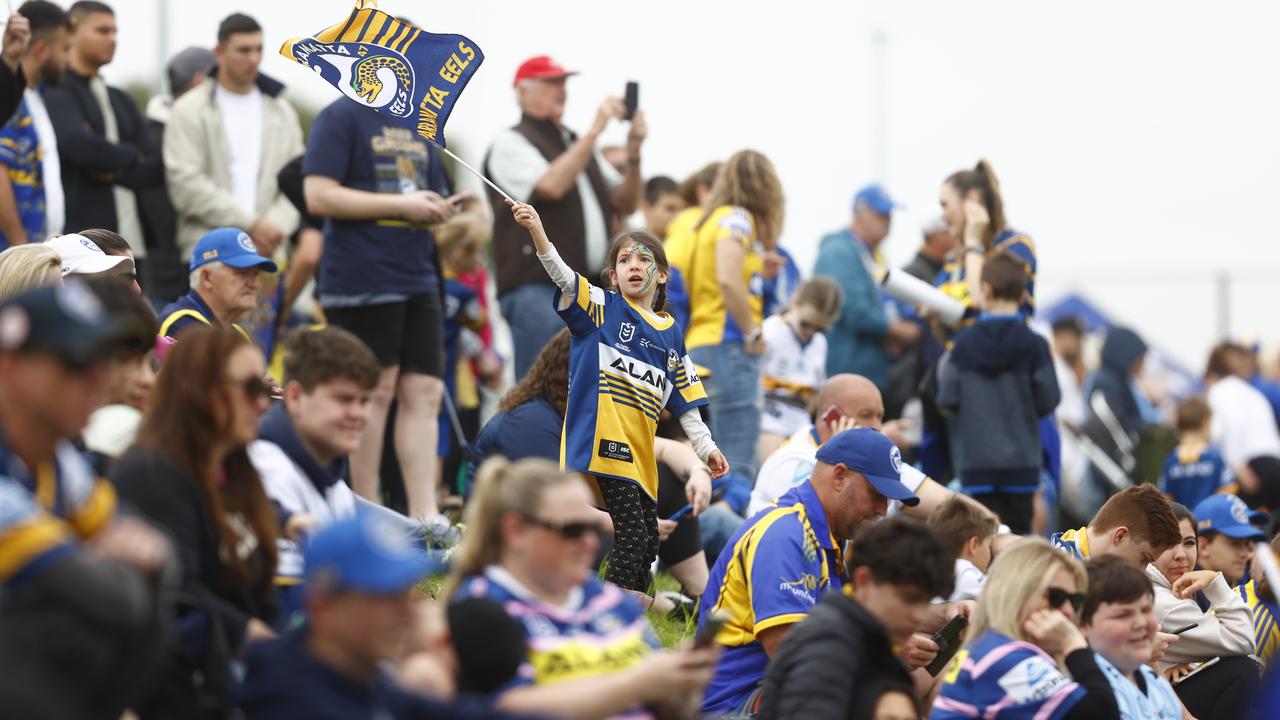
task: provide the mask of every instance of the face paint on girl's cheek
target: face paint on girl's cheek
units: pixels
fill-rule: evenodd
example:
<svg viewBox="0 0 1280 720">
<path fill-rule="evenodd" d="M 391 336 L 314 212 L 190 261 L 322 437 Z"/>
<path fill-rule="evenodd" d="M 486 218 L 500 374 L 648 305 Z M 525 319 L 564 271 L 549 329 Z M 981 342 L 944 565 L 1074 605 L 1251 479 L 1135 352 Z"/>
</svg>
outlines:
<svg viewBox="0 0 1280 720">
<path fill-rule="evenodd" d="M 634 243 L 628 250 L 629 253 L 636 254 L 649 258 L 650 262 L 646 269 L 646 279 L 640 290 L 640 294 L 645 294 L 653 287 L 656 280 L 658 269 L 653 252 L 646 246 L 640 243 Z"/>
</svg>

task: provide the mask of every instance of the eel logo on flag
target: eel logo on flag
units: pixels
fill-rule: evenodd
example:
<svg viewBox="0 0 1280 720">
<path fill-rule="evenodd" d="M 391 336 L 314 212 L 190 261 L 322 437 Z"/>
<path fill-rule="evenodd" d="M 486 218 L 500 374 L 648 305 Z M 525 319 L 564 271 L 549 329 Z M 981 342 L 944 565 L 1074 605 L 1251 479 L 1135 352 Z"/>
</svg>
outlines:
<svg viewBox="0 0 1280 720">
<path fill-rule="evenodd" d="M 463 89 L 483 60 L 483 54 L 475 44 L 461 35 L 432 34 L 396 19 L 376 7 L 376 0 L 358 0 L 348 18 L 312 36 L 289 40 L 281 47 L 281 54 L 307 66 L 351 100 L 389 116 L 399 125 L 415 131 L 424 138 L 443 145 L 443 129 L 447 118 Z"/>
</svg>

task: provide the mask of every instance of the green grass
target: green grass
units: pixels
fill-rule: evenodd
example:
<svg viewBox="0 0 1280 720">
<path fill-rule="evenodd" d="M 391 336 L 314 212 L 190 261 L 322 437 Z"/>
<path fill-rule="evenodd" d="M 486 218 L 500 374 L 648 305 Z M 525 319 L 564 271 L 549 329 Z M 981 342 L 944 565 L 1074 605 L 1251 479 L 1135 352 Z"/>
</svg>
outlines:
<svg viewBox="0 0 1280 720">
<path fill-rule="evenodd" d="M 651 626 L 664 647 L 674 647 L 695 635 L 696 625 L 694 619 L 674 619 L 661 612 L 649 611 L 648 618 Z M 430 597 L 441 598 L 449 576 L 441 574 L 427 577 L 419 584 L 419 589 Z M 655 577 L 655 591 L 680 590 L 679 583 L 668 573 L 662 572 Z"/>
<path fill-rule="evenodd" d="M 674 619 L 661 612 L 651 611 L 647 614 L 651 626 L 664 647 L 674 647 L 693 637 L 696 630 L 696 621 L 692 618 Z M 669 573 L 661 572 L 654 577 L 655 592 L 670 590 L 678 591 L 681 589 L 679 584 Z"/>
</svg>

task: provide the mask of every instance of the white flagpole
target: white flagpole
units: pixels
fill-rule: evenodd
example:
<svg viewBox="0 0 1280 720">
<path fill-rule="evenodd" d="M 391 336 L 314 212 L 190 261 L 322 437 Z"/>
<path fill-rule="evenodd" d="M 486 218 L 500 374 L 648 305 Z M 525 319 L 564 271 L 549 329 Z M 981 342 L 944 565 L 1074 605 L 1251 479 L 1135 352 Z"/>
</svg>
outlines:
<svg viewBox="0 0 1280 720">
<path fill-rule="evenodd" d="M 443 146 L 433 140 L 427 139 L 436 149 L 452 158 L 463 167 L 469 171 L 506 199 L 512 202 L 516 202 L 511 196 L 484 175 L 463 160 L 457 155 Z"/>
</svg>

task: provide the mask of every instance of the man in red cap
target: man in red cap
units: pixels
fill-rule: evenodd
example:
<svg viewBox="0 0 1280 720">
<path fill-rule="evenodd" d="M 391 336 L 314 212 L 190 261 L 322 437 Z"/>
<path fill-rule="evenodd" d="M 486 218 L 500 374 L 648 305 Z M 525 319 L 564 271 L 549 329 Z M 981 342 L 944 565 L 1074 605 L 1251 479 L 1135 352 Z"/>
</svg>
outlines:
<svg viewBox="0 0 1280 720">
<path fill-rule="evenodd" d="M 628 132 L 625 174 L 620 174 L 597 153 L 596 143 L 611 120 L 625 120 L 626 109 L 622 100 L 611 96 L 601 103 L 591 128 L 580 136 L 561 125 L 566 99 L 566 79 L 572 74 L 548 56 L 538 56 L 525 61 L 516 72 L 514 84 L 522 115 L 519 124 L 497 135 L 485 159 L 485 173 L 518 201 L 535 205 L 562 258 L 575 271 L 594 278 L 603 268 L 608 242 L 621 219 L 637 209 L 643 188 L 640 167 L 640 150 L 647 131 L 642 112 L 636 111 Z M 541 266 L 530 257 L 534 250 L 526 234 L 506 213 L 495 212 L 493 237 L 497 286 L 502 313 L 512 330 L 517 380 L 525 374 L 542 348 L 563 325 L 553 308 L 553 287 Z M 504 200 L 490 189 L 491 205 L 501 207 Z"/>
</svg>

